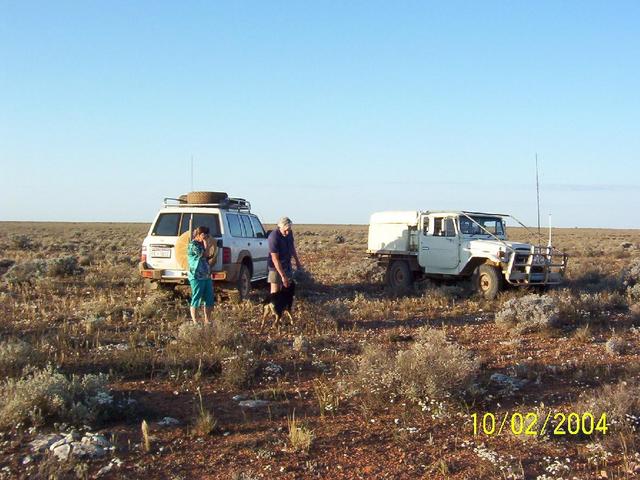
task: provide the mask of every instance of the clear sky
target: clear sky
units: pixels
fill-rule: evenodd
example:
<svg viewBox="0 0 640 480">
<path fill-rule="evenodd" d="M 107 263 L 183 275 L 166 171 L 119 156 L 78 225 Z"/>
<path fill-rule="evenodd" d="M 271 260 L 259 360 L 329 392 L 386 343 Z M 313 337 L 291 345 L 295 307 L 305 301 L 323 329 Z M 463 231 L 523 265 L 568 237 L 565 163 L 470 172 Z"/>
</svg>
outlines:
<svg viewBox="0 0 640 480">
<path fill-rule="evenodd" d="M 510 212 L 533 226 L 536 222 L 535 153 L 539 158 L 543 224 L 550 212 L 555 226 L 640 227 L 640 2 L 538 1 L 534 2 L 320 1 L 174 1 L 0 1 L 0 220 L 151 221 L 164 196 L 175 196 L 191 189 L 191 161 L 194 157 L 194 190 L 221 190 L 249 199 L 264 222 L 286 214 L 299 223 L 367 223 L 371 212 L 390 209 L 460 209 Z"/>
</svg>

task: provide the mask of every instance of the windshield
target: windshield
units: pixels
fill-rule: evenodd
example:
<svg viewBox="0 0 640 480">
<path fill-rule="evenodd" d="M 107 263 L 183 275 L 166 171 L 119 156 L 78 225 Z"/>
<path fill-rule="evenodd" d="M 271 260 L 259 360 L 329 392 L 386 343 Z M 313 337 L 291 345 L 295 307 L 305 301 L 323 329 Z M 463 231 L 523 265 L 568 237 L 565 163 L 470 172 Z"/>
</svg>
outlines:
<svg viewBox="0 0 640 480">
<path fill-rule="evenodd" d="M 487 235 L 487 231 L 496 236 L 503 236 L 504 232 L 502 219 L 500 217 L 478 216 L 470 216 L 470 218 L 460 216 L 460 230 L 462 234 L 477 235 Z M 479 227 L 482 226 L 486 231 Z"/>
</svg>

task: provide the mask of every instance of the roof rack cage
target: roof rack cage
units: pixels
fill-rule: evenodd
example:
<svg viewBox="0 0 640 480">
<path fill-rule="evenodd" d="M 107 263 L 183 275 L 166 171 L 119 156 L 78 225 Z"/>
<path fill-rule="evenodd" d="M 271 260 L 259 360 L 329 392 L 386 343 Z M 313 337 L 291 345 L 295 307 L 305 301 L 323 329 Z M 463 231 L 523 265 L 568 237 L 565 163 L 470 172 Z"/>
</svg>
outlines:
<svg viewBox="0 0 640 480">
<path fill-rule="evenodd" d="M 182 200 L 176 198 L 164 197 L 164 207 L 211 207 L 250 212 L 251 208 L 251 205 L 249 201 L 245 199 L 233 197 L 228 197 L 222 201 L 213 203 L 198 204 L 188 203 Z M 168 203 L 172 201 L 177 203 Z"/>
</svg>

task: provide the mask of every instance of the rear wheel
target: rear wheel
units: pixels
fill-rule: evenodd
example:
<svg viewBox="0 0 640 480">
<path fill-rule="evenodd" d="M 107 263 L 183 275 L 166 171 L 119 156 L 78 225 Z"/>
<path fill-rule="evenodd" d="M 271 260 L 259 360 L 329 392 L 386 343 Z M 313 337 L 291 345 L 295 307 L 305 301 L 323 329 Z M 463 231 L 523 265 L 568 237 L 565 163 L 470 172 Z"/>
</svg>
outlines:
<svg viewBox="0 0 640 480">
<path fill-rule="evenodd" d="M 399 292 L 408 290 L 412 286 L 413 278 L 408 263 L 403 260 L 397 260 L 389 264 L 387 271 L 387 283 L 392 290 Z"/>
<path fill-rule="evenodd" d="M 500 271 L 496 268 L 490 265 L 479 265 L 475 273 L 475 290 L 486 299 L 494 299 L 502 288 L 502 276 Z"/>
<path fill-rule="evenodd" d="M 251 289 L 251 274 L 249 269 L 244 263 L 240 268 L 239 274 L 236 287 L 238 291 L 241 300 L 247 298 Z"/>
</svg>

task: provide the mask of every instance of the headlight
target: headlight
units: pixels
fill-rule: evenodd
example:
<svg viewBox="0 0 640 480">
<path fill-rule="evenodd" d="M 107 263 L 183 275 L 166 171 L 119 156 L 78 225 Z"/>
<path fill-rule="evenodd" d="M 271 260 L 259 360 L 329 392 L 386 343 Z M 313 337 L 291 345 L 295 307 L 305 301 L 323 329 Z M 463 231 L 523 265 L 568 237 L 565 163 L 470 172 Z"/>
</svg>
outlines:
<svg viewBox="0 0 640 480">
<path fill-rule="evenodd" d="M 546 262 L 546 258 L 544 255 L 540 254 L 534 254 L 533 259 L 533 264 L 536 265 L 544 265 Z"/>
</svg>

